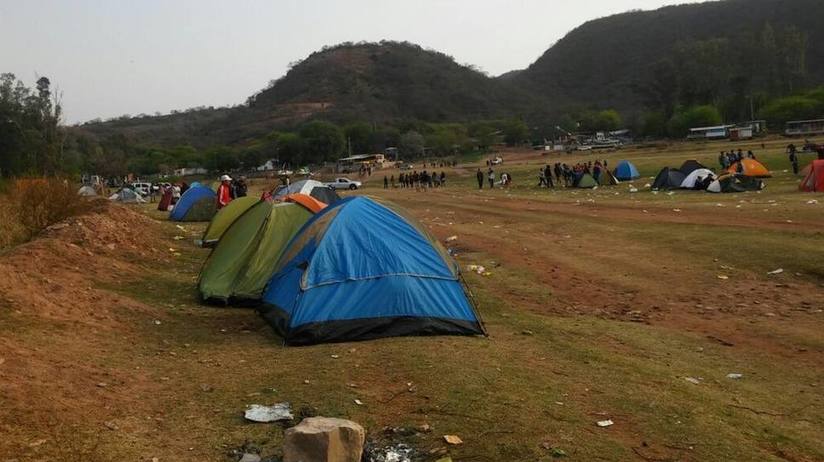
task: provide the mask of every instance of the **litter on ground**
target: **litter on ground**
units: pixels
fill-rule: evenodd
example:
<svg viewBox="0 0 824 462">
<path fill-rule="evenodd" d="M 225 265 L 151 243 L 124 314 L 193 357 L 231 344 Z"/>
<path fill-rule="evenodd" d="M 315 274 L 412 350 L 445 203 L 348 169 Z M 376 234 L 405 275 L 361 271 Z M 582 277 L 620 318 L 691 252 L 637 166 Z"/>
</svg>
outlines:
<svg viewBox="0 0 824 462">
<path fill-rule="evenodd" d="M 444 435 L 444 439 L 448 444 L 453 445 L 458 445 L 463 444 L 463 442 L 461 438 L 456 435 Z"/>
<path fill-rule="evenodd" d="M 244 415 L 247 420 L 260 423 L 267 423 L 287 420 L 291 420 L 294 418 L 289 403 L 278 403 L 271 406 L 267 406 L 256 404 L 248 405 Z"/>
</svg>

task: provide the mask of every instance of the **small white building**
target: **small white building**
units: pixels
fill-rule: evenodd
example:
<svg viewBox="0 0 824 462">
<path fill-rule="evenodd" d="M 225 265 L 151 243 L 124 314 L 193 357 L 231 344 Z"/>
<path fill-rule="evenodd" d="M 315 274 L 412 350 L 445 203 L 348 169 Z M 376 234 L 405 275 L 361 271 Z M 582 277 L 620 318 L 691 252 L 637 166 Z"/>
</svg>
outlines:
<svg viewBox="0 0 824 462">
<path fill-rule="evenodd" d="M 271 159 L 266 161 L 263 165 L 256 167 L 256 171 L 262 172 L 278 170 L 279 168 L 278 163 L 279 165 L 279 159 Z"/>
<path fill-rule="evenodd" d="M 190 176 L 195 175 L 203 175 L 208 173 L 207 169 L 199 167 L 195 168 L 182 168 L 174 170 L 174 175 L 180 177 Z"/>
</svg>

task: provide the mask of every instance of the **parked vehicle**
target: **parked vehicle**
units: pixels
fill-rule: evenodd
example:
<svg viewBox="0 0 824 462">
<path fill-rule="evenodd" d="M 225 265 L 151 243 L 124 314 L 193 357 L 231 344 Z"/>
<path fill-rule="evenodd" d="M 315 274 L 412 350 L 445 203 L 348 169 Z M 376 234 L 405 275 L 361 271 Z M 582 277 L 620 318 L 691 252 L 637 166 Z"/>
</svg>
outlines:
<svg viewBox="0 0 824 462">
<path fill-rule="evenodd" d="M 137 192 L 143 196 L 148 196 L 151 194 L 152 184 L 145 182 L 136 182 L 132 184 L 132 189 Z"/>
<path fill-rule="evenodd" d="M 326 183 L 325 184 L 330 187 L 337 190 L 342 189 L 354 190 L 359 189 L 362 185 L 361 181 L 356 181 L 343 177 L 341 177 L 332 182 Z"/>
</svg>

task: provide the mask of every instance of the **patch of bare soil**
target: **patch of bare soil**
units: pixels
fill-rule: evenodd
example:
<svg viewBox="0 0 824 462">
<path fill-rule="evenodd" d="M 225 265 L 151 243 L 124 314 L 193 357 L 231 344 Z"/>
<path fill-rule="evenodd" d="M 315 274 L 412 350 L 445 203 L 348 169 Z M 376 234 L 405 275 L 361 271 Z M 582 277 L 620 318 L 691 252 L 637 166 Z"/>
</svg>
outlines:
<svg viewBox="0 0 824 462">
<path fill-rule="evenodd" d="M 169 249 L 157 247 L 164 242 L 154 221 L 128 208 L 113 205 L 53 226 L 37 239 L 12 250 L 0 258 L 0 330 L 4 331 L 0 339 L 0 435 L 0 459 L 53 460 L 56 454 L 81 460 L 96 460 L 96 447 L 75 447 L 77 433 L 112 431 L 111 420 L 125 409 L 145 407 L 138 397 L 150 391 L 151 386 L 140 369 L 129 374 L 101 361 L 101 352 L 123 350 L 127 354 L 137 332 L 130 320 L 138 313 L 163 319 L 157 309 L 97 287 L 102 283 L 115 285 L 136 277 L 146 270 L 146 263 L 151 261 L 158 265 L 168 263 Z"/>
</svg>

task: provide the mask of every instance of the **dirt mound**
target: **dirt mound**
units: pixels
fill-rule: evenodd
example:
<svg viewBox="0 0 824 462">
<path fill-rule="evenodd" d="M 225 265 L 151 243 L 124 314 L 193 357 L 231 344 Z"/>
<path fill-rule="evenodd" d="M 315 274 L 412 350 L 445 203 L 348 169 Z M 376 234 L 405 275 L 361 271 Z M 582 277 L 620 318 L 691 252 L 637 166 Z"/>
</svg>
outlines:
<svg viewBox="0 0 824 462">
<path fill-rule="evenodd" d="M 87 214 L 71 218 L 48 229 L 36 239 L 0 256 L 0 325 L 0 409 L 0 434 L 10 435 L 10 441 L 34 441 L 28 446 L 7 446 L 0 441 L 0 455 L 37 453 L 40 441 L 50 441 L 49 445 L 57 448 L 74 440 L 72 426 L 79 422 L 105 421 L 113 415 L 114 410 L 101 408 L 99 403 L 111 400 L 138 406 L 135 396 L 148 386 L 138 371 L 128 373 L 93 359 L 97 352 L 124 348 L 140 335 L 136 320 L 164 319 L 161 308 L 149 306 L 117 293 L 118 284 L 135 280 L 156 265 L 166 264 L 172 257 L 159 224 L 151 219 L 123 206 L 106 204 Z M 83 454 L 81 449 L 70 449 L 73 454 Z"/>
<path fill-rule="evenodd" d="M 162 264 L 168 260 L 170 252 L 166 249 L 157 247 L 162 240 L 157 224 L 153 220 L 125 207 L 110 205 L 86 215 L 71 218 L 50 228 L 37 239 L 14 249 L 0 258 L 0 273 L 7 277 L 0 279 L 0 298 L 7 307 L 31 315 L 76 322 L 90 323 L 101 327 L 100 321 L 107 319 L 113 306 L 125 302 L 107 291 L 93 289 L 96 284 L 116 284 L 145 271 L 146 261 Z"/>
</svg>

